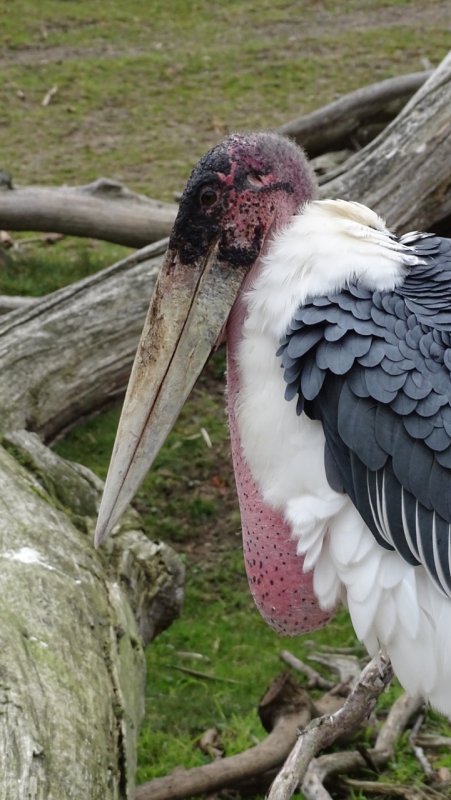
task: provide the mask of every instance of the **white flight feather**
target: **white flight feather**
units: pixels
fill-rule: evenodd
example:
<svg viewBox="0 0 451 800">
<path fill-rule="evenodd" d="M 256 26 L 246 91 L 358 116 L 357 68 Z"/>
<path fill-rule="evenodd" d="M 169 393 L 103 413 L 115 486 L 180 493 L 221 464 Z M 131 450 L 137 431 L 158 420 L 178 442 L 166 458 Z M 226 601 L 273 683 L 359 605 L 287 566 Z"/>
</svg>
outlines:
<svg viewBox="0 0 451 800">
<path fill-rule="evenodd" d="M 402 281 L 406 266 L 419 262 L 406 245 L 395 241 L 379 216 L 359 204 L 328 200 L 311 202 L 276 236 L 244 300 L 248 309 L 236 358 L 241 381 L 236 410 L 243 451 L 266 502 L 285 513 L 300 551 L 314 571 L 314 589 L 323 608 L 332 608 L 338 597 L 343 594 L 357 634 L 372 654 L 382 646 L 391 657 L 396 674 L 408 692 L 428 697 L 433 705 L 451 716 L 449 665 L 451 661 L 451 602 L 440 593 L 423 567 L 408 565 L 396 553 L 381 548 L 347 497 L 331 490 L 324 469 L 324 434 L 320 423 L 295 414 L 295 405 L 284 400 L 284 381 L 275 352 L 298 306 L 312 296 L 340 290 L 352 279 L 371 289 L 390 289 Z M 383 487 L 378 486 L 375 518 L 389 539 Z"/>
</svg>

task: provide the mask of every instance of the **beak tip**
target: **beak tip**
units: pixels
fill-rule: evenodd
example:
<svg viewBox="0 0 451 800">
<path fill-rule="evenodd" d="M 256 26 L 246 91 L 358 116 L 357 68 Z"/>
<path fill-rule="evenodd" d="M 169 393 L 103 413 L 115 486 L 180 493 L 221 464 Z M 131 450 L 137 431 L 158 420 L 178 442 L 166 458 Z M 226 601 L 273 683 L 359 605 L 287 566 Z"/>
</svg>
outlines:
<svg viewBox="0 0 451 800">
<path fill-rule="evenodd" d="M 99 548 L 103 541 L 106 537 L 107 533 L 105 529 L 97 527 L 95 531 L 94 538 L 94 547 L 97 551 Z"/>
<path fill-rule="evenodd" d="M 99 513 L 94 535 L 94 545 L 95 549 L 99 549 L 99 548 L 103 542 L 107 537 L 112 529 L 111 518 L 106 519 Z"/>
</svg>

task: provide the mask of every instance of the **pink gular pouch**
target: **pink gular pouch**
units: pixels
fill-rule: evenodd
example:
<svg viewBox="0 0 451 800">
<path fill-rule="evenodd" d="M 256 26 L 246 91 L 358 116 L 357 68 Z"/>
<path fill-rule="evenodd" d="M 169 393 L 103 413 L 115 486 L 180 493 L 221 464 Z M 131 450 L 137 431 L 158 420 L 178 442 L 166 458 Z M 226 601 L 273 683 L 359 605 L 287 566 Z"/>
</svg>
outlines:
<svg viewBox="0 0 451 800">
<path fill-rule="evenodd" d="M 265 620 L 273 629 L 282 634 L 294 636 L 320 628 L 334 615 L 335 609 L 325 611 L 320 608 L 313 589 L 313 572 L 303 572 L 304 557 L 297 554 L 295 541 L 291 536 L 290 528 L 280 513 L 265 503 L 259 489 L 254 480 L 242 451 L 235 411 L 235 406 L 239 390 L 239 376 L 235 358 L 235 349 L 240 337 L 242 322 L 242 310 L 235 309 L 227 328 L 227 400 L 233 465 L 241 515 L 244 559 L 250 590 L 258 609 Z"/>
</svg>

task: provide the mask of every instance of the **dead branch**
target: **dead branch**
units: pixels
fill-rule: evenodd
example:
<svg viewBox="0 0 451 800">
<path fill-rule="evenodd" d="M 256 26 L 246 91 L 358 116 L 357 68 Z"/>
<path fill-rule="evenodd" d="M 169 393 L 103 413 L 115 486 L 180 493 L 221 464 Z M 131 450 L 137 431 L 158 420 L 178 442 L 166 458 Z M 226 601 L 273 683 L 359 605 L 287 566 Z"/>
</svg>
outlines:
<svg viewBox="0 0 451 800">
<path fill-rule="evenodd" d="M 433 774 L 433 770 L 425 754 L 423 749 L 416 740 L 416 738 L 424 721 L 425 715 L 423 711 L 418 717 L 413 726 L 409 736 L 409 743 L 417 760 L 422 768 L 425 774 L 429 777 Z"/>
<path fill-rule="evenodd" d="M 161 252 L 164 247 L 155 251 L 142 251 L 108 270 L 38 301 L 28 308 L 15 311 L 0 318 L 0 366 L 3 380 L 0 389 L 0 418 L 3 429 L 26 426 L 50 440 L 79 418 L 100 408 L 123 391 L 158 266 L 158 260 L 151 260 L 150 253 Z M 451 207 L 451 192 L 446 190 L 451 183 L 451 121 L 449 115 L 451 99 L 451 53 L 397 118 L 379 138 L 351 159 L 351 169 L 320 186 L 322 195 L 342 196 L 373 205 L 393 226 L 428 228 Z M 111 219 L 119 229 L 122 223 L 110 210 Z M 16 190 L 0 189 L 0 198 Z M 134 209 L 140 209 L 140 203 L 132 203 Z"/>
<path fill-rule="evenodd" d="M 49 441 L 81 417 L 115 399 L 125 388 L 145 313 L 166 244 L 162 241 L 141 250 L 109 268 L 0 317 L 0 368 L 2 375 L 0 390 L 0 418 L 3 431 L 27 427 Z"/>
<path fill-rule="evenodd" d="M 375 704 L 378 697 L 390 682 L 393 676 L 392 668 L 389 660 L 381 653 L 363 669 L 360 679 L 342 707 L 335 714 L 325 716 L 313 721 L 300 735 L 283 767 L 274 781 L 268 796 L 268 800 L 289 800 L 302 781 L 309 765 L 317 752 L 333 743 L 339 736 L 352 731 L 368 716 Z"/>
<path fill-rule="evenodd" d="M 391 79 L 360 89 L 311 114 L 282 126 L 279 130 L 301 142 L 312 156 L 350 143 L 352 136 L 363 127 L 371 127 L 376 119 L 381 127 L 398 112 L 417 88 L 422 87 L 423 99 L 431 92 L 432 102 L 423 103 L 421 119 L 410 119 L 403 108 L 402 115 L 403 122 L 393 143 L 393 137 L 369 150 L 374 154 L 369 169 L 365 167 L 366 161 L 347 160 L 334 174 L 343 176 L 341 182 L 326 182 L 323 196 L 345 196 L 362 201 L 362 195 L 371 191 L 368 201 L 396 222 L 397 210 L 395 202 L 389 204 L 389 214 L 377 193 L 384 195 L 387 174 L 394 173 L 393 185 L 399 184 L 405 166 L 411 167 L 405 178 L 408 188 L 404 194 L 401 210 L 414 208 L 403 224 L 414 224 L 416 207 L 433 193 L 436 199 L 432 217 L 423 207 L 422 216 L 423 225 L 444 218 L 450 211 L 451 203 L 443 195 L 446 177 L 446 127 L 442 131 L 450 101 L 439 94 L 435 97 L 437 70 L 425 84 L 430 72 L 416 73 Z M 53 231 L 64 234 L 102 239 L 132 247 L 140 247 L 169 235 L 178 208 L 172 204 L 162 203 L 132 192 L 118 182 L 103 178 L 85 186 L 75 187 L 15 187 L 8 173 L 5 178 L 0 180 L 0 227 L 9 230 Z M 440 183 L 435 170 L 423 169 L 422 180 L 413 180 L 416 170 L 424 166 L 426 158 L 433 158 L 443 173 Z M 403 148 L 408 150 L 407 158 L 398 163 L 388 163 L 389 155 L 401 153 Z M 412 146 L 406 145 L 412 138 L 410 129 L 419 131 L 422 150 L 418 150 L 418 136 L 413 136 Z M 443 117 L 437 120 L 435 103 Z M 362 179 L 357 179 L 363 163 Z M 416 202 L 412 204 L 412 196 L 417 196 Z M 352 171 L 348 178 L 348 164 Z M 415 116 L 420 108 L 415 105 Z"/>
<path fill-rule="evenodd" d="M 306 771 L 302 786 L 302 792 L 307 800 L 332 800 L 331 796 L 324 787 L 324 783 L 332 777 L 339 774 L 344 775 L 364 769 L 370 765 L 375 769 L 381 769 L 393 756 L 396 742 L 404 730 L 410 718 L 422 706 L 422 700 L 403 694 L 392 706 L 377 738 L 375 747 L 365 753 L 356 751 L 348 751 L 328 754 L 312 759 Z"/>
<path fill-rule="evenodd" d="M 441 800 L 445 800 L 444 796 L 431 791 L 429 786 L 425 791 L 419 787 L 415 787 L 398 784 L 375 781 L 369 781 L 349 779 L 345 779 L 343 782 L 347 787 L 356 789 L 371 794 L 383 795 L 390 798 L 399 797 L 404 798 L 404 800 L 432 800 L 436 798 Z M 331 797 L 327 792 L 321 800 L 326 800 Z"/>
<path fill-rule="evenodd" d="M 0 295 L 0 315 L 19 309 L 27 308 L 39 301 L 39 298 L 21 296 L 5 295 Z"/>
<path fill-rule="evenodd" d="M 366 716 L 380 693 L 392 676 L 390 663 L 381 657 L 376 659 L 364 670 L 358 685 L 348 700 L 335 697 L 330 693 L 325 694 L 320 700 L 313 702 L 309 696 L 288 673 L 282 673 L 275 679 L 262 699 L 258 710 L 263 725 L 269 732 L 268 737 L 257 745 L 237 755 L 217 760 L 207 765 L 189 770 L 176 770 L 173 774 L 148 782 L 137 789 L 136 800 L 181 800 L 185 797 L 215 792 L 228 787 L 240 787 L 258 784 L 259 788 L 268 786 L 275 770 L 289 753 L 284 769 L 298 746 L 299 741 L 307 741 L 308 754 L 305 769 L 315 752 L 350 733 Z M 393 707 L 386 722 L 387 732 L 381 740 L 385 761 L 389 758 L 393 751 L 394 742 L 407 721 L 406 709 L 411 716 L 413 701 L 409 699 L 408 705 L 404 700 Z M 345 755 L 358 768 L 366 763 L 360 753 L 346 754 L 335 754 L 340 757 L 341 771 L 346 772 L 341 756 Z M 290 797 L 291 793 L 275 797 Z M 311 744 L 312 736 L 315 742 L 313 749 Z M 300 729 L 303 733 L 297 740 Z M 415 700 L 414 709 L 419 707 Z M 277 785 L 278 777 L 272 787 Z M 293 791 L 297 786 L 296 778 Z"/>
<path fill-rule="evenodd" d="M 426 230 L 451 214 L 451 118 L 449 112 L 451 101 L 451 51 L 391 124 L 365 148 L 351 158 L 332 175 L 327 176 L 320 187 L 320 197 L 339 197 L 364 203 L 382 215 L 390 225 L 400 231 L 411 229 Z"/>
<path fill-rule="evenodd" d="M 44 187 L 34 186 L 15 188 L 12 183 L 0 185 L 0 228 L 19 231 L 31 230 L 58 233 L 104 240 L 136 248 L 142 247 L 169 235 L 177 212 L 177 205 L 160 202 L 132 192 L 117 181 L 102 178 L 84 186 L 72 187 Z"/>
<path fill-rule="evenodd" d="M 361 665 L 358 658 L 354 655 L 350 654 L 349 655 L 337 652 L 329 651 L 326 656 L 319 653 L 310 653 L 309 659 L 326 667 L 330 670 L 336 672 L 339 678 L 340 684 L 354 685 L 360 679 L 361 673 Z"/>
<path fill-rule="evenodd" d="M 316 687 L 328 690 L 334 686 L 333 682 L 326 679 L 316 670 L 288 651 L 286 649 L 280 653 L 281 660 L 306 676 L 308 680 L 307 684 L 309 688 L 314 688 Z"/>
<path fill-rule="evenodd" d="M 286 123 L 279 128 L 279 132 L 291 137 L 304 147 L 311 158 L 331 150 L 338 150 L 349 146 L 359 139 L 359 131 L 377 126 L 381 129 L 396 116 L 412 95 L 421 87 L 433 72 L 425 71 L 392 78 L 364 87 L 345 95 L 328 105 L 313 112 Z"/>
</svg>

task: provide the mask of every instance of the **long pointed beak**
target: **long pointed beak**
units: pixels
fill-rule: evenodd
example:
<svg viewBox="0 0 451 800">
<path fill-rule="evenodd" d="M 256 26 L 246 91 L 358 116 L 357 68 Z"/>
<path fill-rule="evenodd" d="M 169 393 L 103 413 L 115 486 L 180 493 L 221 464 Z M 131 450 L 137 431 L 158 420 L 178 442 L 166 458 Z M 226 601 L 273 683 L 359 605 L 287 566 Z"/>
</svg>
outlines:
<svg viewBox="0 0 451 800">
<path fill-rule="evenodd" d="M 94 544 L 99 545 L 116 523 L 131 500 L 162 446 L 195 382 L 215 345 L 227 320 L 231 308 L 238 294 L 247 269 L 218 260 L 215 245 L 206 258 L 182 265 L 175 250 L 168 251 L 157 282 L 147 315 L 131 374 L 117 433 L 99 513 Z"/>
</svg>

